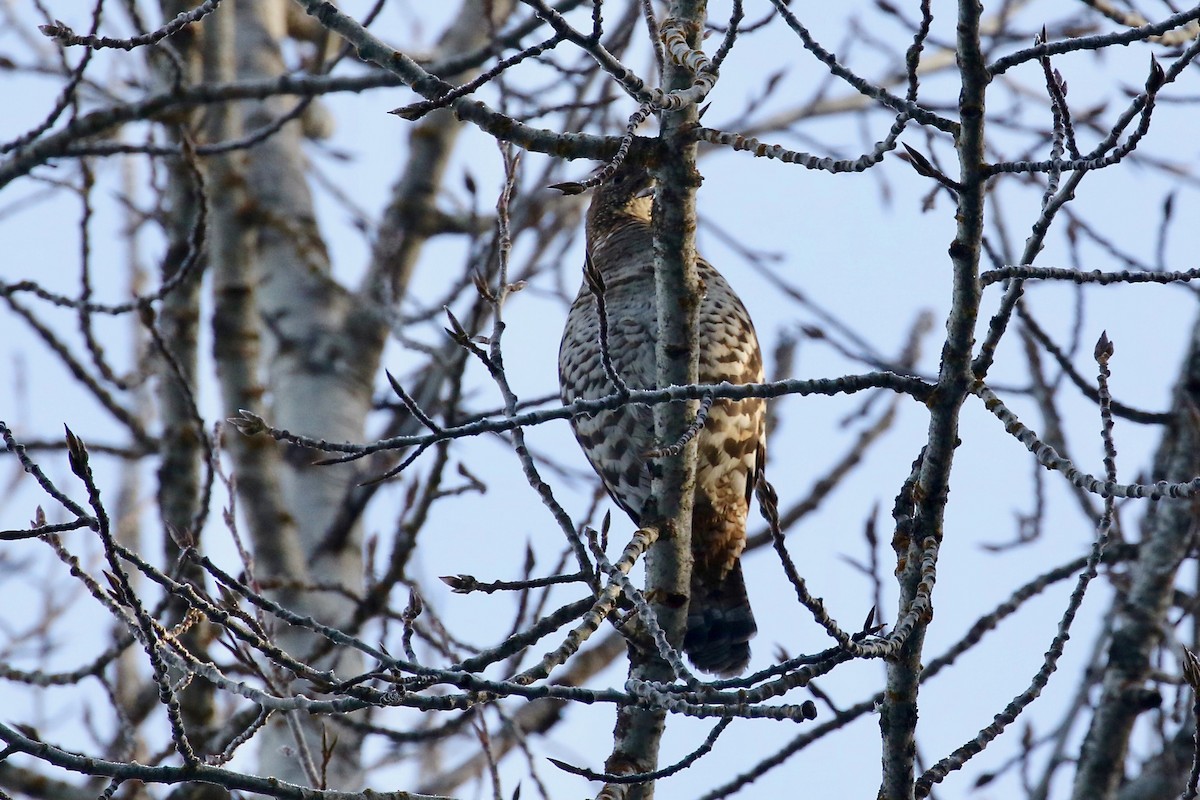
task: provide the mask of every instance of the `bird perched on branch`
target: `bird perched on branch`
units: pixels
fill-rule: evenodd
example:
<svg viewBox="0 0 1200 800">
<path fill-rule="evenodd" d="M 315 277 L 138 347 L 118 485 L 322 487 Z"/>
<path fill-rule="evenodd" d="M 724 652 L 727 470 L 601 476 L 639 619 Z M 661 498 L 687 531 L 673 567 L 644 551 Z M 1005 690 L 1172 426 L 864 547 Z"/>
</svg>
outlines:
<svg viewBox="0 0 1200 800">
<path fill-rule="evenodd" d="M 627 164 L 593 193 L 586 224 L 588 275 L 570 310 L 560 347 L 558 366 L 563 403 L 607 396 L 617 391 L 609 372 L 631 389 L 655 388 L 657 319 L 651 224 L 652 178 L 644 168 Z M 745 544 L 749 500 L 765 451 L 765 402 L 761 399 L 717 400 L 713 403 L 697 436 L 696 487 L 691 531 L 694 560 L 684 649 L 697 668 L 726 677 L 742 673 L 749 662 L 749 640 L 757 631 L 739 560 Z M 652 407 L 628 403 L 614 410 L 576 416 L 571 421 L 577 440 L 615 502 L 640 526 L 651 492 L 652 452 L 673 444 L 656 442 Z M 744 305 L 719 272 L 702 258 L 696 260 L 702 287 L 698 324 L 700 384 L 763 382 L 763 362 L 754 327 Z M 601 345 L 601 306 L 607 326 L 606 345 Z M 603 364 L 605 350 L 612 367 Z"/>
</svg>

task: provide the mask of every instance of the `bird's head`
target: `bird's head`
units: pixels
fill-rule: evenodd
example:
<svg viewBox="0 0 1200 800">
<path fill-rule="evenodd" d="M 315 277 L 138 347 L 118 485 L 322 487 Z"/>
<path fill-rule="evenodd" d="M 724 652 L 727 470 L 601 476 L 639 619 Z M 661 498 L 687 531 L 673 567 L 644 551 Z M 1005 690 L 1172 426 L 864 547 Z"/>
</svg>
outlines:
<svg viewBox="0 0 1200 800">
<path fill-rule="evenodd" d="M 588 213 L 588 225 L 594 228 L 605 228 L 630 218 L 648 222 L 651 218 L 654 184 L 654 178 L 645 166 L 626 160 L 611 177 L 594 190 Z"/>
</svg>

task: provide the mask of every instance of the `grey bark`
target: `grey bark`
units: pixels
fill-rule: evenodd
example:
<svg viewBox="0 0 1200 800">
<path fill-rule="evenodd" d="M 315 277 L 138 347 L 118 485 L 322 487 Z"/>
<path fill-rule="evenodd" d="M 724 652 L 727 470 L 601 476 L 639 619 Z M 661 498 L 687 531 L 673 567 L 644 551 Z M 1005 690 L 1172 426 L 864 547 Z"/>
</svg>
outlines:
<svg viewBox="0 0 1200 800">
<path fill-rule="evenodd" d="M 1162 703 L 1157 691 L 1149 683 L 1156 652 L 1161 646 L 1179 567 L 1194 545 L 1196 518 L 1195 500 L 1157 500 L 1142 522 L 1138 560 L 1131 566 L 1129 591 L 1117 596 L 1112 612 L 1116 620 L 1103 680 L 1101 696 L 1082 747 L 1072 795 L 1075 800 L 1116 798 L 1123 778 L 1132 727 L 1142 713 Z M 1154 462 L 1152 480 L 1188 481 L 1200 471 L 1200 434 L 1195 417 L 1200 406 L 1200 319 L 1191 332 L 1190 345 L 1173 398 L 1173 420 L 1164 431 Z"/>
</svg>

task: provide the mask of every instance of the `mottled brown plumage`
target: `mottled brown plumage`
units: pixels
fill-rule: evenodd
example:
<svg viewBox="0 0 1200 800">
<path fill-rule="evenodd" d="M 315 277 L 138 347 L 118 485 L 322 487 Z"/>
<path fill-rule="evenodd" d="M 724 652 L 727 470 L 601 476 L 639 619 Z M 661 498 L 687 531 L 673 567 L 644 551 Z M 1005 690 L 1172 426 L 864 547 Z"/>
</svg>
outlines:
<svg viewBox="0 0 1200 800">
<path fill-rule="evenodd" d="M 765 445 L 765 401 L 757 399 L 740 401 L 716 400 L 697 439 L 697 476 L 692 526 L 693 570 L 685 650 L 698 669 L 727 676 L 741 673 L 749 663 L 749 639 L 757 632 L 739 561 L 744 545 L 749 499 Z M 654 388 L 657 321 L 652 249 L 650 179 L 642 169 L 627 167 L 595 191 L 587 217 L 587 256 L 603 278 L 609 352 L 616 371 L 631 389 Z M 653 413 L 648 406 L 632 405 L 572 419 L 576 437 L 613 499 L 638 525 L 650 495 L 651 479 L 646 453 L 662 445 L 655 441 Z M 704 294 L 699 309 L 699 382 L 752 383 L 764 380 L 761 353 L 749 314 L 727 282 L 707 261 L 697 259 Z M 606 396 L 616 390 L 602 367 L 597 304 L 586 280 L 570 311 L 560 347 L 559 374 L 563 402 Z"/>
</svg>

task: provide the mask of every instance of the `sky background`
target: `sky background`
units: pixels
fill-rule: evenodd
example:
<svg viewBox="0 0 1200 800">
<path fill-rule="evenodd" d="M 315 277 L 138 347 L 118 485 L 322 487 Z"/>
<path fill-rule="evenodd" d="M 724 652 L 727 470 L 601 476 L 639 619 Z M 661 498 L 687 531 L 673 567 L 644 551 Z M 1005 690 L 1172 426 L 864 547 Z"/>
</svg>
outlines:
<svg viewBox="0 0 1200 800">
<path fill-rule="evenodd" d="M 920 372 L 934 375 L 949 301 L 953 208 L 944 193 L 924 209 L 932 185 L 893 153 L 867 174 L 837 176 L 722 151 L 702 157 L 699 251 L 722 270 L 751 311 L 767 353 L 781 336 L 823 323 L 764 279 L 713 232 L 715 224 L 757 251 L 778 255 L 770 270 L 891 358 L 899 352 L 918 314 L 931 313 L 934 329 L 924 338 Z M 1027 453 L 977 401 L 964 408 L 927 650 L 931 659 L 1033 575 L 1086 553 L 1094 534 L 1056 474 L 1047 475 L 1047 514 L 1040 541 L 999 555 L 984 547 L 1016 538 L 1017 516 L 1033 507 L 1033 466 Z M 457 442 L 452 456 L 485 481 L 488 493 L 438 505 L 413 565 L 430 603 L 458 636 L 486 644 L 508 620 L 509 606 L 486 595 L 452 596 L 434 577 L 465 572 L 485 580 L 518 578 L 525 542 L 531 542 L 544 572 L 556 561 L 563 535 L 522 478 L 510 446 L 495 437 Z M 1058 343 L 1069 341 L 1080 293 L 1084 308 L 1076 367 L 1092 377 L 1091 346 L 1103 330 L 1114 343 L 1112 394 L 1130 406 L 1165 410 L 1197 307 L 1192 291 L 1180 286 L 1089 287 L 1036 284 L 1027 288 L 1029 306 Z M 890 507 L 926 435 L 927 415 L 916 402 L 901 401 L 897 423 L 819 509 L 789 534 L 789 548 L 810 588 L 846 628 L 856 628 L 871 606 L 871 584 L 853 564 L 868 559 L 863 524 L 877 506 L 878 557 L 890 575 Z M 973 737 L 1037 672 L 1074 580 L 1047 589 L 922 691 L 920 748 L 927 765 Z M 1193 268 L 1196 197 L 1192 180 L 1143 165 L 1126 165 L 1087 177 L 1072 208 L 1097 230 L 1145 263 L 1155 264 L 1159 213 L 1166 194 L 1177 192 L 1163 266 Z M 116 429 L 13 314 L 0 312 L 0 416 L 26 439 L 56 437 L 64 422 L 89 441 L 111 441 Z M 338 127 L 332 141 L 308 147 L 316 169 L 376 218 L 406 157 L 407 126 L 386 112 L 413 99 L 406 89 L 389 89 L 325 99 Z M 42 168 L 0 193 L 0 278 L 37 280 L 52 291 L 77 292 L 79 202 L 64 194 L 45 195 L 47 181 L 75 176 L 68 165 Z M 854 416 L 866 397 L 789 397 L 774 401 L 780 424 L 770 437 L 769 475 L 786 506 L 804 495 L 883 407 L 878 399 L 865 419 Z M 524 399 L 554 392 L 558 340 L 565 315 L 560 289 L 573 296 L 580 279 L 581 244 L 506 307 L 505 354 L 514 389 Z M 829 78 L 778 21 L 733 49 L 704 122 L 720 128 L 761 92 L 765 76 L 786 69 L 764 110 L 794 109 Z M 740 797 L 779 797 L 803 787 L 810 796 L 872 797 L 879 785 L 878 718 L 871 714 L 808 748 L 743 791 Z M 831 645 L 795 600 L 772 551 L 757 551 L 744 559 L 750 594 L 759 625 L 751 668 L 765 667 L 780 647 L 794 655 Z M 890 63 L 870 48 L 872 38 L 907 43 L 905 31 L 864 2 L 796 5 L 815 37 L 870 78 L 884 73 Z M 1059 57 L 1073 110 L 1107 104 L 1100 118 L 1112 121 L 1146 79 L 1148 49 L 1134 47 Z M 662 797 L 693 799 L 806 730 L 806 726 L 738 719 L 699 765 L 659 786 Z M 1049 125 L 1040 68 L 1027 63 L 994 88 L 991 136 L 1010 155 L 1035 139 L 1026 130 Z M 99 190 L 92 227 L 99 301 L 120 301 L 127 291 L 119 206 L 112 199 L 122 179 L 119 160 L 98 164 Z M 1111 595 L 1099 579 L 1085 602 L 1071 642 L 1046 695 L 1026 715 L 1045 734 L 1072 693 Z M 892 119 L 877 115 L 816 119 L 766 140 L 824 155 L 855 156 L 885 134 Z M 611 744 L 612 707 L 580 708 L 535 747 L 535 752 L 599 770 Z M 1187 168 L 1196 158 L 1193 69 L 1166 93 L 1186 102 L 1163 103 L 1144 147 L 1147 153 Z M 569 465 L 570 474 L 552 476 L 557 497 L 578 520 L 589 507 L 592 479 L 564 421 L 528 430 L 529 446 Z M 502 175 L 498 151 L 488 138 L 468 130 L 459 147 L 441 201 L 448 207 L 468 200 L 461 175 L 473 174 L 483 211 L 493 205 Z M 40 715 L 57 740 L 87 749 L 87 737 L 60 724 L 78 718 L 79 694 L 0 685 L 5 721 Z M 16 631 L 43 611 L 38 587 L 57 569 L 8 546 L 0 620 Z M 369 261 L 369 244 L 328 191 L 316 189 L 317 211 L 338 277 L 353 287 Z M 434 42 L 445 20 L 422 3 L 392 3 L 375 28 L 386 40 L 418 53 Z M 69 596 L 70 639 L 47 666 L 75 666 L 104 648 L 109 628 L 90 597 Z M 10 102 L 0 133 L 8 139 L 42 118 L 59 89 L 57 80 L 1 75 Z M 1068 386 L 1063 423 L 1078 467 L 1102 473 L 1098 412 Z M 971 783 L 1017 751 L 1020 723 L 938 793 L 938 797 L 1013 797 L 1015 776 L 973 793 Z M 439 297 L 464 257 L 461 246 L 437 239 L 420 262 L 412 292 L 425 303 Z M 1027 399 L 1001 390 L 1028 382 L 1018 337 L 1009 334 L 989 378 L 1003 398 L 1036 431 L 1042 422 Z M 843 708 L 866 698 L 883 686 L 883 665 L 865 661 L 840 668 L 819 684 Z M 22 527 L 42 499 L 11 461 L 0 461 L 1 528 Z M 1156 429 L 1117 420 L 1118 469 L 1124 483 L 1146 469 L 1159 437 Z M 869 371 L 827 344 L 801 335 L 794 376 L 810 378 Z M 1040 189 L 1006 181 L 998 205 L 1018 251 L 1035 217 Z M 664 765 L 698 746 L 712 723 L 672 719 L 664 745 Z M 397 481 L 377 498 L 366 521 L 368 534 L 390 536 L 406 485 Z M 542 761 L 536 767 L 555 798 L 593 794 L 597 788 Z M 1060 18 L 1062 3 L 1028 3 L 1018 17 L 1024 47 L 1044 22 Z M 901 139 L 953 171 L 950 143 L 912 127 Z M 943 107 L 956 97 L 953 74 L 924 79 L 921 98 Z M 496 408 L 502 401 L 480 368 L 471 372 L 472 408 Z M 1079 247 L 1086 269 L 1121 269 L 1124 265 L 1086 239 Z M 419 356 L 392 342 L 384 365 L 399 377 L 419 362 Z M 117 355 L 128 349 L 128 319 L 104 323 L 104 342 Z M 96 75 L 127 75 L 138 55 L 105 53 Z M 227 536 L 214 520 L 207 546 L 227 567 L 236 564 Z M 953 4 L 935 2 L 934 43 L 953 36 Z M 78 30 L 87 28 L 83 3 L 55 2 L 51 11 Z M 42 453 L 39 462 L 77 497 L 62 454 Z M 0 31 L 0 54 L 28 62 L 24 43 L 13 28 Z M 1063 238 L 1057 235 L 1036 262 L 1041 266 L 1070 266 Z M 138 259 L 153 269 L 163 242 L 149 232 L 139 240 Z M 378 772 L 375 788 L 411 786 L 411 771 Z M 633 528 L 616 510 L 610 553 L 619 552 Z M 512 756 L 502 770 L 510 793 L 528 766 Z M 211 378 L 200 392 L 207 420 L 219 417 Z M 1003 290 L 994 283 L 985 291 L 981 333 Z M 38 308 L 70 340 L 72 315 Z M 1128 505 L 1120 514 L 1131 538 L 1145 505 Z M 618 664 L 590 685 L 620 686 L 624 667 Z M 895 594 L 886 583 L 881 615 L 895 619 Z M 414 337 L 440 344 L 440 320 Z M 147 467 L 142 497 L 152 509 L 154 476 Z M 513 265 L 522 267 L 529 245 L 518 238 Z M 712 2 L 712 19 L 727 17 L 727 3 Z M 527 155 L 525 168 L 539 171 L 544 156 Z M 758 19 L 766 4 L 749 2 L 748 19 Z M 106 462 L 108 487 L 115 494 L 117 472 Z M 583 178 L 591 166 L 577 161 L 570 175 Z M 200 352 L 209 351 L 207 307 Z M 833 84 L 830 96 L 850 96 L 849 87 Z M 138 163 L 133 181 L 146 183 L 145 164 Z M 1085 150 L 1098 137 L 1081 130 Z M 363 2 L 340 5 L 360 14 Z M 157 554 L 152 532 L 144 549 Z"/>
</svg>

